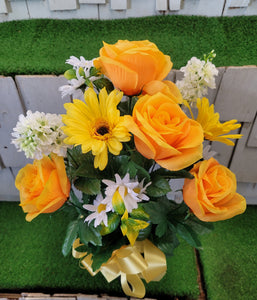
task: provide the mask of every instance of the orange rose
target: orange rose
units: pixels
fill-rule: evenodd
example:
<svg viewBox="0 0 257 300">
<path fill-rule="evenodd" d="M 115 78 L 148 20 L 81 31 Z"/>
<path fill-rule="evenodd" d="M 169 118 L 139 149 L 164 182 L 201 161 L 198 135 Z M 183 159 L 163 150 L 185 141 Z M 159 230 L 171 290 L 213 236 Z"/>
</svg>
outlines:
<svg viewBox="0 0 257 300">
<path fill-rule="evenodd" d="M 208 160 L 202 161 L 196 164 L 190 172 L 194 175 L 195 179 L 185 179 L 183 190 L 184 201 L 190 208 L 195 215 L 202 221 L 211 222 L 228 219 L 244 212 L 246 208 L 246 202 L 245 198 L 236 192 L 237 184 L 235 174 L 225 167 L 219 164 L 213 157 Z"/>
<path fill-rule="evenodd" d="M 26 218 L 29 222 L 40 214 L 43 213 L 52 213 L 61 207 L 68 198 L 70 189 L 70 183 L 67 177 L 63 158 L 52 153 L 50 158 L 45 156 L 40 160 L 35 160 L 33 164 L 28 164 L 18 172 L 15 182 L 16 187 L 20 192 L 20 205 L 25 213 L 27 213 Z"/>
<path fill-rule="evenodd" d="M 171 61 L 169 56 L 163 54 L 154 43 L 149 42 L 148 40 L 140 41 L 119 40 L 116 44 L 112 45 L 103 42 L 104 46 L 100 50 L 100 57 L 94 60 L 95 67 L 101 69 L 102 73 L 106 75 L 112 82 L 116 88 L 121 90 L 127 95 L 136 95 L 140 93 L 145 84 L 153 80 L 163 80 L 168 74 L 171 69 L 173 64 Z"/>
<path fill-rule="evenodd" d="M 145 94 L 152 95 L 157 94 L 155 93 L 160 92 L 171 98 L 175 103 L 182 103 L 183 99 L 183 98 L 178 88 L 173 82 L 166 80 L 162 81 L 154 80 L 150 82 L 149 82 L 143 87 L 142 94 L 145 95 Z"/>
<path fill-rule="evenodd" d="M 135 146 L 142 155 L 149 159 L 153 159 L 161 166 L 170 170 L 179 170 L 189 166 L 194 163 L 202 157 L 202 153 L 203 131 L 201 125 L 197 122 L 187 117 L 178 104 L 174 103 L 174 101 L 162 93 L 158 93 L 152 96 L 146 95 L 138 100 L 134 107 L 132 116 L 125 116 L 125 125 L 134 135 Z"/>
</svg>

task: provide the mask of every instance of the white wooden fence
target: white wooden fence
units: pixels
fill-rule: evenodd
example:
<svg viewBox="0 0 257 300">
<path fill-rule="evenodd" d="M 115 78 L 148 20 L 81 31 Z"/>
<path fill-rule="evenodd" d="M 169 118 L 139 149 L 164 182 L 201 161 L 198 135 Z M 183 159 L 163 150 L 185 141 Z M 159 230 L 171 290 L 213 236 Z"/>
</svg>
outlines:
<svg viewBox="0 0 257 300">
<path fill-rule="evenodd" d="M 246 66 L 244 67 L 224 67 L 218 68 L 219 74 L 216 79 L 216 83 L 217 89 L 209 91 L 208 97 L 211 103 L 215 103 L 215 110 L 219 112 L 221 117 L 221 121 L 236 119 L 242 124 L 241 131 L 243 138 L 237 141 L 235 147 L 228 146 L 217 142 L 212 143 L 212 149 L 219 153 L 216 157 L 220 163 L 227 166 L 236 174 L 238 182 L 238 191 L 245 196 L 249 204 L 257 204 L 257 90 L 257 66 Z M 33 111 L 40 111 L 52 113 L 64 113 L 63 104 L 72 100 L 68 97 L 62 99 L 58 91 L 58 87 L 67 83 L 66 79 L 62 76 L 59 77 L 50 75 L 40 76 L 19 75 L 14 78 L 8 77 L 0 77 L 0 191 L 0 200 L 18 200 L 18 193 L 14 185 L 14 179 L 19 169 L 29 162 L 25 157 L 23 153 L 18 153 L 14 145 L 10 144 L 11 140 L 11 133 L 17 122 L 19 114 L 23 114 L 29 109 Z M 170 80 L 175 81 L 181 79 L 182 75 L 180 71 L 174 70 L 167 76 Z"/>
<path fill-rule="evenodd" d="M 192 15 L 217 16 L 257 15 L 257 0 L 167 0 L 0 0 L 0 22 L 14 20 L 42 18 L 67 19 L 75 18 L 82 19 L 114 19 L 121 18 L 140 17 L 158 15 Z"/>
</svg>

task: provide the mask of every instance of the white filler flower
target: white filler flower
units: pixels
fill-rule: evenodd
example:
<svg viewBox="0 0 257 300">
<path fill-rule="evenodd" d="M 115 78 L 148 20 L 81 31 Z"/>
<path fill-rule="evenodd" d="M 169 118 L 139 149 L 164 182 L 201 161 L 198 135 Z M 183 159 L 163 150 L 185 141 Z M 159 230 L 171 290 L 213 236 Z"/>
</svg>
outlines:
<svg viewBox="0 0 257 300">
<path fill-rule="evenodd" d="M 13 130 L 12 137 L 13 135 L 12 143 L 15 145 L 19 152 L 24 151 L 27 158 L 36 159 L 42 159 L 43 155 L 48 155 L 52 152 L 60 156 L 66 156 L 67 148 L 71 146 L 66 145 L 63 141 L 66 136 L 60 128 L 65 125 L 62 122 L 62 118 L 60 115 L 40 112 L 37 111 L 33 114 L 29 109 L 26 116 L 22 115 L 19 116 L 19 120 Z"/>
<path fill-rule="evenodd" d="M 92 205 L 88 204 L 83 205 L 83 208 L 92 212 L 94 212 L 88 216 L 87 217 L 85 220 L 86 223 L 88 221 L 89 223 L 94 220 L 94 227 L 96 227 L 101 224 L 102 221 L 107 228 L 108 224 L 108 219 L 107 212 L 112 210 L 112 207 L 107 205 L 103 203 L 103 198 L 101 194 L 98 194 Z"/>
<path fill-rule="evenodd" d="M 148 201 L 149 197 L 145 194 L 146 188 L 152 183 L 149 183 L 143 187 L 143 181 L 139 182 L 135 179 L 131 181 L 128 172 L 123 179 L 116 173 L 115 176 L 116 181 L 106 180 L 102 180 L 103 183 L 107 185 L 105 192 L 106 197 L 103 202 L 108 205 L 112 205 L 113 198 L 118 194 L 123 202 L 126 209 L 129 214 L 134 209 L 138 208 L 138 202 L 144 201 Z"/>
<path fill-rule="evenodd" d="M 188 61 L 186 66 L 179 69 L 185 74 L 182 80 L 175 82 L 180 91 L 184 99 L 191 101 L 196 101 L 197 98 L 201 98 L 208 93 L 208 88 L 214 89 L 216 86 L 214 77 L 218 75 L 218 71 L 215 66 L 211 61 L 216 56 L 213 50 L 208 56 L 204 56 L 205 60 L 201 60 L 195 57 L 193 57 Z"/>
</svg>

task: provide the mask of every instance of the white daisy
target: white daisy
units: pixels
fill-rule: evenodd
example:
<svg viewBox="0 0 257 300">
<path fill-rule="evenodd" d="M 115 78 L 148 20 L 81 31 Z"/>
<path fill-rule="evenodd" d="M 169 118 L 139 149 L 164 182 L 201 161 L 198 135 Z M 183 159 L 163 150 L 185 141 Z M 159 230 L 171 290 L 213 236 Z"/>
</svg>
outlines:
<svg viewBox="0 0 257 300">
<path fill-rule="evenodd" d="M 108 224 L 108 219 L 107 212 L 111 211 L 112 209 L 112 207 L 107 205 L 108 204 L 103 203 L 103 198 L 101 194 L 98 194 L 92 205 L 88 204 L 83 205 L 83 208 L 92 212 L 94 212 L 88 216 L 87 217 L 84 222 L 88 221 L 89 223 L 94 220 L 94 227 L 96 227 L 101 224 L 102 221 L 107 228 Z"/>
<path fill-rule="evenodd" d="M 79 75 L 79 71 L 77 69 L 76 72 L 77 79 L 73 78 L 74 79 L 68 80 L 68 83 L 70 84 L 62 86 L 58 89 L 61 93 L 62 97 L 65 97 L 67 95 L 74 95 L 79 88 L 85 83 L 85 79 L 84 77 Z"/>
<path fill-rule="evenodd" d="M 116 181 L 106 180 L 101 181 L 107 185 L 105 192 L 106 197 L 103 202 L 109 205 L 113 205 L 113 200 L 117 193 L 119 194 L 120 198 L 129 214 L 132 210 L 138 208 L 138 202 L 144 201 L 148 201 L 149 197 L 145 194 L 146 188 L 152 183 L 148 183 L 144 188 L 143 183 L 144 180 L 139 183 L 136 179 L 131 180 L 128 172 L 123 179 L 116 173 L 115 176 Z"/>
<path fill-rule="evenodd" d="M 90 60 L 86 60 L 83 56 L 80 56 L 79 60 L 78 58 L 74 56 L 70 56 L 70 58 L 66 60 L 66 63 L 72 65 L 74 69 L 84 68 L 83 69 L 85 73 L 85 76 L 88 77 L 90 76 L 90 74 L 89 72 L 92 67 L 94 67 L 93 61 L 94 59 Z"/>
</svg>

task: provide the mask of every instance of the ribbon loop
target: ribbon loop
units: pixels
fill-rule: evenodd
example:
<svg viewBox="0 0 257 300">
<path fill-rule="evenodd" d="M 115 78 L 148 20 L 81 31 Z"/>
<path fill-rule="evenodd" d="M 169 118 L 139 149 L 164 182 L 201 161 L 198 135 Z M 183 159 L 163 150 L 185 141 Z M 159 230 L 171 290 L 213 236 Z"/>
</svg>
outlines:
<svg viewBox="0 0 257 300">
<path fill-rule="evenodd" d="M 166 258 L 163 252 L 148 240 L 136 242 L 134 246 L 129 245 L 127 246 L 123 246 L 119 249 L 113 251 L 111 258 L 105 263 L 97 271 L 93 271 L 92 267 L 92 254 L 88 255 L 87 252 L 80 252 L 75 250 L 84 244 L 81 244 L 79 239 L 76 239 L 73 245 L 72 253 L 74 257 L 80 259 L 80 264 L 82 268 L 87 269 L 92 276 L 96 275 L 100 271 L 109 283 L 110 282 L 119 276 L 121 276 L 121 285 L 123 290 L 126 295 L 134 297 L 143 298 L 145 294 L 145 287 L 141 279 L 141 278 L 145 279 L 147 283 L 151 281 L 159 281 L 165 274 L 167 269 L 166 262 Z"/>
</svg>

